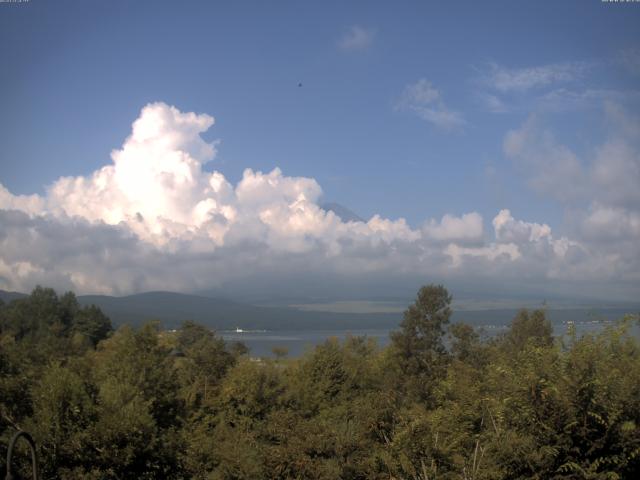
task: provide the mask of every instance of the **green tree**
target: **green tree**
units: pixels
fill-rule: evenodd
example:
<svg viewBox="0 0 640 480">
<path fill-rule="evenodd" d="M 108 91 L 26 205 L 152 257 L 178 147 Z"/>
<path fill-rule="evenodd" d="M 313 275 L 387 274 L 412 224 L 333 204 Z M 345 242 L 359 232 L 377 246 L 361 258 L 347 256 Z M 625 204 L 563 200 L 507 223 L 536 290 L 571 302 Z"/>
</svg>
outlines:
<svg viewBox="0 0 640 480">
<path fill-rule="evenodd" d="M 33 416 L 25 428 L 34 435 L 41 452 L 41 467 L 44 477 L 59 476 L 61 468 L 71 469 L 82 466 L 90 455 L 87 451 L 90 447 L 89 438 L 89 428 L 96 418 L 96 409 L 90 392 L 91 388 L 78 374 L 71 369 L 55 363 L 47 367 L 41 379 L 33 388 Z"/>
<path fill-rule="evenodd" d="M 210 406 L 216 394 L 220 382 L 230 367 L 235 364 L 235 356 L 227 350 L 224 340 L 216 336 L 210 329 L 187 320 L 178 333 L 177 348 L 182 355 L 175 360 L 178 378 L 181 386 L 181 396 L 188 406 L 195 408 L 203 406 Z"/>
<path fill-rule="evenodd" d="M 109 338 L 99 344 L 96 351 L 92 356 L 93 370 L 97 392 L 98 418 L 92 428 L 93 449 L 97 452 L 94 464 L 109 478 L 135 477 L 140 478 L 174 477 L 180 469 L 175 431 L 179 426 L 180 402 L 177 395 L 179 386 L 172 365 L 173 359 L 169 356 L 170 348 L 159 343 L 158 324 L 149 323 L 136 330 L 126 326 L 119 329 Z"/>
<path fill-rule="evenodd" d="M 553 344 L 553 329 L 550 322 L 546 318 L 546 314 L 544 310 L 535 310 L 531 312 L 523 308 L 516 316 L 513 320 L 505 339 L 506 346 L 514 350 L 521 350 L 528 343 L 538 346 L 546 347 Z"/>
<path fill-rule="evenodd" d="M 418 293 L 416 301 L 405 312 L 400 331 L 392 332 L 391 338 L 395 356 L 401 371 L 406 380 L 409 391 L 414 393 L 423 400 L 429 400 L 435 382 L 444 377 L 447 363 L 447 352 L 443 342 L 443 337 L 452 312 L 450 308 L 452 297 L 442 285 L 428 285 L 421 288 Z"/>
<path fill-rule="evenodd" d="M 486 353 L 480 341 L 480 337 L 473 327 L 464 323 L 457 323 L 450 325 L 449 332 L 452 338 L 451 353 L 454 357 L 461 361 L 472 365 L 478 367 L 486 362 Z"/>
<path fill-rule="evenodd" d="M 105 339 L 111 334 L 113 329 L 110 319 L 95 305 L 91 305 L 77 310 L 73 318 L 71 329 L 73 333 L 78 334 L 85 338 L 95 347 L 101 340 Z"/>
</svg>

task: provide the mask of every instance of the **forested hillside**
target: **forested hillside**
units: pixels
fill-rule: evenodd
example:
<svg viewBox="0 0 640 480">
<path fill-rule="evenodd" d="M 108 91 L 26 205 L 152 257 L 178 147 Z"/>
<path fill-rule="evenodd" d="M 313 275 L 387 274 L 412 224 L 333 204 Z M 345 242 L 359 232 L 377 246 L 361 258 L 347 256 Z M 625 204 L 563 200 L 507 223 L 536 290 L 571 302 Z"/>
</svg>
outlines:
<svg viewBox="0 0 640 480">
<path fill-rule="evenodd" d="M 640 470 L 640 346 L 629 330 L 639 319 L 630 315 L 603 331 L 578 338 L 574 332 L 555 338 L 544 311 L 520 311 L 505 334 L 483 342 L 471 326 L 449 322 L 451 297 L 443 287 L 430 285 L 419 290 L 415 303 L 408 307 L 387 348 L 381 348 L 368 338 L 352 337 L 343 342 L 330 339 L 301 358 L 253 359 L 241 344 L 227 344 L 208 329 L 188 321 L 176 332 L 165 332 L 151 322 L 139 328 L 123 326 L 114 332 L 109 319 L 96 307 L 81 306 L 72 292 L 58 297 L 53 290 L 38 288 L 28 297 L 0 305 L 0 461 L 4 462 L 8 440 L 18 428 L 31 432 L 39 447 L 43 478 L 95 479 L 166 478 L 234 479 L 509 479 L 541 478 L 594 479 L 636 478 Z M 27 476 L 27 456 L 17 457 Z M 0 476 L 4 477 L 5 464 L 0 462 Z"/>
</svg>

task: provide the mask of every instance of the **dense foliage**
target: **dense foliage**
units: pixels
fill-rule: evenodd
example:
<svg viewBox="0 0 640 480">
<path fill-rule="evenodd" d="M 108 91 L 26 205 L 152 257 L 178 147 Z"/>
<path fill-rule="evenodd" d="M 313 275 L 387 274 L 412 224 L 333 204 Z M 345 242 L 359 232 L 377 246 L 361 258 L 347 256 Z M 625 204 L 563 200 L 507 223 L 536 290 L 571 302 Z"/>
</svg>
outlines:
<svg viewBox="0 0 640 480">
<path fill-rule="evenodd" d="M 354 337 L 341 342 L 331 338 L 300 358 L 288 359 L 286 349 L 277 350 L 275 359 L 251 359 L 242 345 L 228 345 L 204 327 L 188 322 L 177 332 L 163 332 L 153 322 L 137 329 L 124 326 L 113 332 L 109 320 L 95 307 L 80 307 L 71 292 L 59 297 L 50 289 L 37 288 L 29 297 L 0 306 L 0 462 L 4 461 L 8 439 L 19 428 L 33 433 L 40 450 L 43 478 L 95 479 L 158 478 L 239 479 L 491 479 L 544 478 L 591 479 L 640 478 L 640 344 L 628 331 L 635 319 L 631 316 L 600 332 L 577 338 L 574 332 L 555 339 L 544 311 L 520 312 L 506 334 L 484 342 L 468 324 L 449 324 L 451 297 L 441 285 L 421 288 L 388 347 L 380 349 L 371 339 Z"/>
</svg>

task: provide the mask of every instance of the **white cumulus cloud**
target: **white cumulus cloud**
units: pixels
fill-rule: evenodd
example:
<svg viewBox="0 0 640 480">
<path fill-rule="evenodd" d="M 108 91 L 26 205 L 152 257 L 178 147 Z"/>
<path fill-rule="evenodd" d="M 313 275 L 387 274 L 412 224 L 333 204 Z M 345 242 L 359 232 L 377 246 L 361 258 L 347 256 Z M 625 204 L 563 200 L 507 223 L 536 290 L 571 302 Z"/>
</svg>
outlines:
<svg viewBox="0 0 640 480">
<path fill-rule="evenodd" d="M 0 288 L 25 291 L 40 283 L 83 293 L 94 292 L 119 294 L 153 290 L 194 291 L 217 289 L 246 296 L 259 290 L 276 294 L 343 294 L 349 288 L 388 290 L 395 285 L 405 285 L 408 291 L 427 281 L 486 283 L 488 277 L 513 283 L 516 278 L 559 279 L 578 283 L 604 280 L 596 266 L 607 264 L 601 255 L 576 241 L 553 236 L 549 226 L 517 220 L 505 209 L 493 219 L 493 232 L 484 233 L 482 215 L 472 212 L 426 220 L 421 227 L 414 228 L 403 219 L 390 219 L 375 215 L 366 221 L 343 222 L 337 215 L 320 207 L 322 188 L 313 178 L 287 176 L 277 168 L 268 173 L 246 169 L 239 183 L 232 185 L 221 172 L 203 167 L 216 156 L 217 142 L 206 143 L 200 135 L 215 124 L 210 115 L 182 112 L 161 102 L 144 106 L 122 146 L 111 153 L 111 162 L 88 176 L 62 177 L 50 184 L 45 195 L 17 196 L 0 185 Z M 411 94 L 418 102 L 437 102 L 440 94 L 426 83 Z M 605 224 L 613 214 L 594 211 L 592 225 Z M 526 138 L 513 139 L 514 153 L 529 149 Z M 637 217 L 626 216 L 627 232 L 637 232 Z M 620 270 L 612 269 L 605 274 L 614 277 Z"/>
<path fill-rule="evenodd" d="M 483 238 L 483 221 L 481 215 L 476 212 L 472 212 L 458 217 L 446 213 L 439 222 L 432 219 L 423 225 L 423 234 L 428 238 L 438 241 L 444 242 L 473 243 L 482 242 Z"/>
<path fill-rule="evenodd" d="M 500 242 L 513 242 L 517 243 L 530 242 L 536 242 L 551 236 L 551 229 L 548 225 L 521 221 L 513 218 L 509 210 L 503 208 L 492 221 L 495 232 L 496 240 Z"/>
</svg>

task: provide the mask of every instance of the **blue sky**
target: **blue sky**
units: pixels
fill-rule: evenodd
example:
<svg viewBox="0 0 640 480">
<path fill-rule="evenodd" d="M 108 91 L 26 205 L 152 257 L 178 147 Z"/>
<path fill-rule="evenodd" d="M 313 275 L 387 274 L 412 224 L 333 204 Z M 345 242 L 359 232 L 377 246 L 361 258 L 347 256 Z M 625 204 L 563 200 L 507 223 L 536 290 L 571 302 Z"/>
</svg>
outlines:
<svg viewBox="0 0 640 480">
<path fill-rule="evenodd" d="M 0 6 L 0 182 L 12 195 L 46 194 L 46 188 L 63 176 L 86 176 L 111 162 L 110 151 L 121 148 L 143 106 L 160 101 L 181 111 L 213 115 L 217 123 L 201 135 L 206 142 L 218 141 L 216 158 L 202 166 L 207 171 L 219 170 L 233 186 L 242 179 L 245 167 L 266 173 L 279 166 L 285 176 L 314 178 L 323 190 L 319 201 L 341 202 L 367 220 L 375 214 L 393 220 L 404 217 L 414 230 L 426 220 L 477 212 L 483 219 L 485 241 L 491 242 L 492 220 L 502 208 L 524 222 L 549 225 L 557 239 L 562 235 L 587 244 L 576 218 L 596 214 L 599 207 L 613 209 L 630 224 L 618 240 L 626 245 L 636 239 L 637 198 L 610 201 L 584 192 L 600 184 L 585 180 L 575 195 L 558 191 L 581 181 L 568 175 L 573 167 L 562 168 L 547 159 L 570 152 L 585 176 L 596 176 L 598 152 L 616 136 L 614 121 L 633 123 L 640 104 L 640 4 L 609 4 L 598 0 L 531 2 L 251 2 L 35 1 Z M 637 136 L 627 139 L 631 172 L 637 172 Z M 510 132 L 527 136 L 526 147 L 506 147 Z M 632 292 L 638 273 L 635 266 L 626 275 Z M 533 151 L 543 140 L 549 140 L 545 151 Z M 635 260 L 637 249 L 626 253 Z"/>
</svg>

